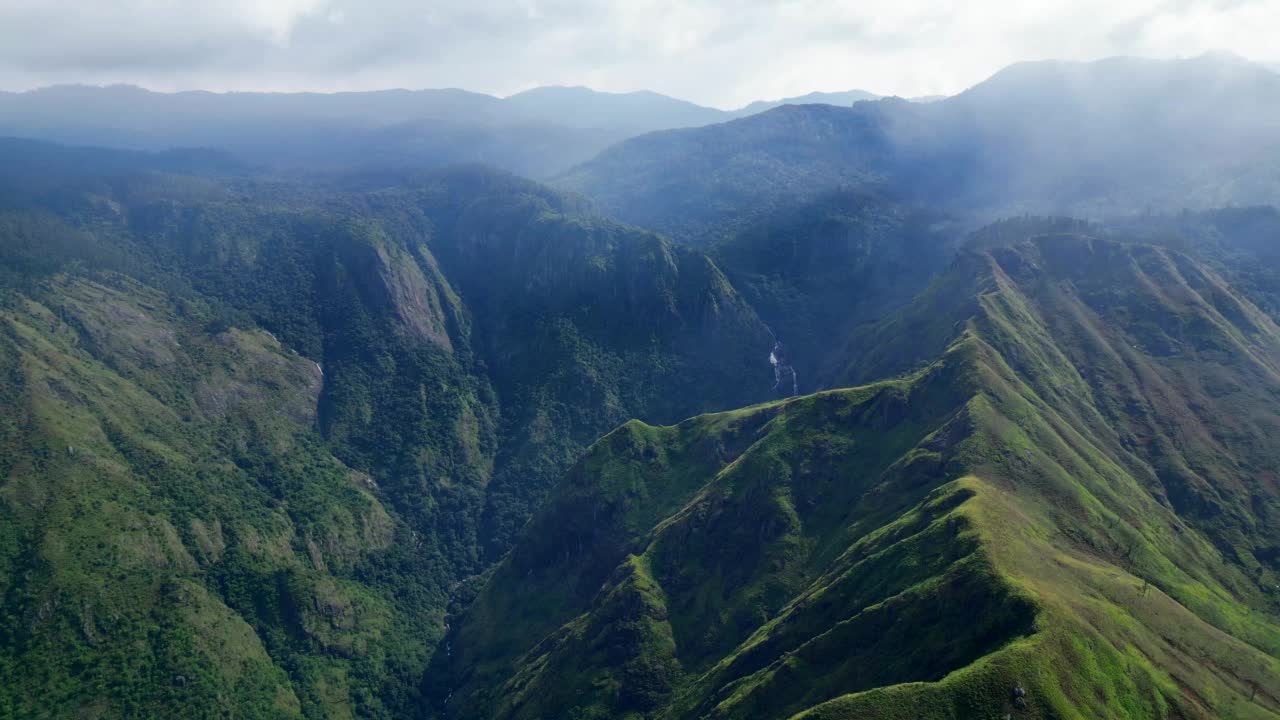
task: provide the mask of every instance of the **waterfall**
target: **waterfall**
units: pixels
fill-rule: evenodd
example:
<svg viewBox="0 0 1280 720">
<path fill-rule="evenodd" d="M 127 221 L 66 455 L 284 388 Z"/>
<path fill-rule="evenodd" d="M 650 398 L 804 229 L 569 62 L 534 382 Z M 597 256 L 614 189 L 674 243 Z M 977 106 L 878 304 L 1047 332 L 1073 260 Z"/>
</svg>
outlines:
<svg viewBox="0 0 1280 720">
<path fill-rule="evenodd" d="M 775 337 L 775 343 L 769 355 L 769 361 L 774 371 L 775 382 L 772 387 L 775 391 L 781 386 L 785 377 L 790 376 L 792 387 L 791 395 L 798 395 L 798 378 L 795 370 L 787 358 L 785 346 Z"/>
</svg>

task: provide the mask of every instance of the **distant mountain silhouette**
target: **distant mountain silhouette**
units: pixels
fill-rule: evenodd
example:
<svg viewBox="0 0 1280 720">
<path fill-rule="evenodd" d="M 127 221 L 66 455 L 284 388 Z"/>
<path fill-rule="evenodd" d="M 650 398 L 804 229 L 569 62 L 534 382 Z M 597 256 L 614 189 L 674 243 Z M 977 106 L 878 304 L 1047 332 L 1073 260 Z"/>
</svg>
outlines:
<svg viewBox="0 0 1280 720">
<path fill-rule="evenodd" d="M 873 189 L 902 199 L 983 214 L 1042 212 L 1098 216 L 1154 209 L 1172 210 L 1275 202 L 1280 192 L 1280 75 L 1236 57 L 1214 54 L 1187 60 L 1163 61 L 1117 58 L 1090 63 L 1038 62 L 1015 64 L 959 95 L 929 104 L 886 99 L 845 108 L 807 105 L 783 107 L 724 124 L 648 135 L 623 142 L 562 177 L 560 185 L 585 193 L 624 220 L 686 236 L 705 234 L 731 218 L 740 224 L 780 203 L 809 200 L 839 188 Z"/>
<path fill-rule="evenodd" d="M 865 92 L 817 93 L 781 101 L 758 103 L 730 113 L 652 92 L 607 93 L 583 87 L 539 87 L 504 98 L 457 89 L 389 90 L 335 93 L 188 92 L 162 93 L 127 85 L 106 86 L 62 85 L 20 93 L 0 93 L 0 135 L 138 150 L 161 150 L 177 147 L 211 147 L 235 153 L 262 164 L 305 169 L 384 165 L 424 168 L 462 162 L 482 162 L 535 178 L 554 174 L 587 160 L 616 141 L 652 131 L 708 125 L 755 113 L 783 103 L 825 103 L 843 105 L 873 96 Z"/>
<path fill-rule="evenodd" d="M 867 100 L 876 100 L 883 96 L 859 89 L 854 89 L 840 92 L 815 92 L 800 96 L 768 101 L 762 100 L 753 102 L 731 113 L 735 117 L 744 117 L 762 112 L 784 105 L 822 104 L 842 106 L 849 106 L 856 102 Z"/>
</svg>

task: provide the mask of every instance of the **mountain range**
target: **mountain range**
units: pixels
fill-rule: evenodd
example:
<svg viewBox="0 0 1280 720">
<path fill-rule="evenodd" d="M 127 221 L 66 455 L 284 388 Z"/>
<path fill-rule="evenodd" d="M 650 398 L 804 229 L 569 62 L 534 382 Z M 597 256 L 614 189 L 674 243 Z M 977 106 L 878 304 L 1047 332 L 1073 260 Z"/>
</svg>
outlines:
<svg viewBox="0 0 1280 720">
<path fill-rule="evenodd" d="M 197 91 L 162 93 L 125 85 L 107 86 L 56 86 L 20 93 L 0 93 L 0 134 L 70 143 L 152 151 L 185 146 L 227 151 L 257 165 L 310 171 L 352 167 L 417 167 L 479 162 L 538 178 L 563 171 L 622 139 L 656 130 L 707 125 L 750 115 L 785 104 L 810 103 L 850 104 L 877 96 L 859 90 L 753 103 L 736 111 L 722 111 L 650 92 L 608 93 L 581 87 L 539 87 L 504 98 L 457 89 L 401 90 L 329 93 L 216 93 Z"/>
<path fill-rule="evenodd" d="M 501 100 L 455 91 L 337 96 L 134 93 L 109 123 L 132 132 L 171 131 L 172 102 L 190 109 L 190 132 L 225 130 L 245 145 L 183 148 L 157 134 L 129 149 L 67 146 L 35 138 L 0 140 L 0 678 L 0 717 L 492 718 L 643 719 L 1280 718 L 1280 700 L 1280 244 L 1276 173 L 1278 76 L 1229 56 L 1185 60 L 1022 63 L 951 99 L 790 105 L 700 127 L 672 127 L 619 142 L 542 183 L 475 162 L 448 166 L 436 149 L 405 157 L 394 142 L 458 150 L 457 138 L 416 114 L 431 104 L 468 138 L 489 132 L 476 111 L 579 131 L 552 118 L 568 106 L 585 127 L 697 115 L 702 110 L 646 94 L 617 97 L 552 87 Z M 46 91 L 39 130 L 87 134 L 60 90 Z M 322 164 L 287 167 L 282 156 L 330 143 Z M 556 150 L 503 130 L 503 142 L 533 157 Z M 238 102 L 235 123 L 208 108 Z M 290 131 L 298 145 L 271 150 Z"/>
<path fill-rule="evenodd" d="M 785 205 L 848 189 L 886 193 L 908 202 L 991 218 L 1012 213 L 1065 214 L 1098 219 L 1134 212 L 1172 212 L 1237 204 L 1275 203 L 1280 188 L 1276 171 L 1280 161 L 1280 75 L 1230 56 L 1211 55 L 1169 62 L 1120 57 L 1093 63 L 1039 62 L 1014 65 L 958 95 L 933 103 L 910 103 L 890 98 L 848 106 L 789 106 L 728 123 L 645 135 L 618 144 L 554 181 L 558 186 L 585 194 L 619 219 L 701 242 L 729 220 L 745 226 Z"/>
<path fill-rule="evenodd" d="M 695 419 L 670 427 L 628 423 L 595 444 L 452 629 L 452 694 L 444 709 L 458 717 L 883 717 L 1270 716 L 1279 710 L 1275 571 L 1277 488 L 1269 472 L 1275 417 L 1277 325 L 1195 261 L 1162 248 L 1072 234 L 1049 234 L 982 251 L 965 251 L 917 300 L 873 327 L 849 380 L 910 370 L 892 379 Z"/>
</svg>

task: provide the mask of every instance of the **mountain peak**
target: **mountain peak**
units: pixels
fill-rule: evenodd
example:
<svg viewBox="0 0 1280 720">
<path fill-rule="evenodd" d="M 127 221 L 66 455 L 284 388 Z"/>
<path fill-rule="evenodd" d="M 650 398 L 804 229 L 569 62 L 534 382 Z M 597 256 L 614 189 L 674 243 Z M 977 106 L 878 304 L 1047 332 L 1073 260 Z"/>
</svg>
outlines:
<svg viewBox="0 0 1280 720">
<path fill-rule="evenodd" d="M 1045 60 L 1018 62 L 1001 69 L 985 80 L 963 92 L 959 96 L 969 96 L 1029 83 L 1051 83 L 1063 85 L 1074 93 L 1089 94 L 1112 87 L 1130 87 L 1138 91 L 1150 90 L 1154 82 L 1182 79 L 1189 82 L 1205 81 L 1202 75 L 1206 69 L 1232 74 L 1241 79 L 1264 79 L 1273 74 L 1264 66 L 1230 52 L 1213 51 L 1193 57 L 1169 59 L 1157 59 L 1129 56 L 1114 56 L 1091 61 Z M 1196 87 L 1183 88 L 1183 96 Z"/>
<path fill-rule="evenodd" d="M 504 100 L 510 100 L 535 96 L 562 96 L 586 99 L 591 98 L 632 98 L 639 97 L 657 99 L 678 103 L 692 103 L 646 89 L 619 92 L 599 90 L 583 85 L 564 85 L 555 84 L 538 86 L 505 96 Z"/>
<path fill-rule="evenodd" d="M 1258 64 L 1243 56 L 1228 50 L 1217 49 L 1207 51 L 1193 59 L 1227 64 L 1244 65 L 1256 65 Z"/>
<path fill-rule="evenodd" d="M 785 105 L 824 104 L 842 106 L 849 106 L 859 101 L 879 99 L 883 96 L 860 89 L 852 89 L 843 91 L 829 92 L 815 91 L 803 95 L 773 100 L 757 100 L 733 112 L 733 116 L 738 117 L 754 114 Z"/>
</svg>

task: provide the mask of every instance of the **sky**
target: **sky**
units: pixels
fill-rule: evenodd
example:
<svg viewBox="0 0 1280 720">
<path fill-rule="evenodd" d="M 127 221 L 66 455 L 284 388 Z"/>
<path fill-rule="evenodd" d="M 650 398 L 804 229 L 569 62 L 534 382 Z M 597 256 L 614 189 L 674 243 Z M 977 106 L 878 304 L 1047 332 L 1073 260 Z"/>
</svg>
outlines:
<svg viewBox="0 0 1280 720">
<path fill-rule="evenodd" d="M 503 95 L 541 85 L 580 85 L 617 92 L 647 89 L 708 105 L 731 109 L 755 100 L 853 88 L 905 96 L 955 93 L 1018 60 L 1053 59 L 1091 60 L 1120 54 L 1172 59 L 1223 49 L 1266 64 L 1279 63 L 1280 0 L 843 0 L 615 0 L 0 0 L 0 89 L 21 90 L 58 83 L 134 84 L 153 89 L 315 91 L 455 87 Z"/>
</svg>

